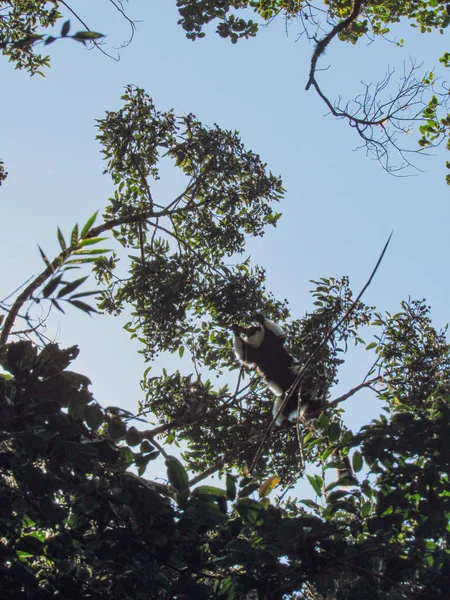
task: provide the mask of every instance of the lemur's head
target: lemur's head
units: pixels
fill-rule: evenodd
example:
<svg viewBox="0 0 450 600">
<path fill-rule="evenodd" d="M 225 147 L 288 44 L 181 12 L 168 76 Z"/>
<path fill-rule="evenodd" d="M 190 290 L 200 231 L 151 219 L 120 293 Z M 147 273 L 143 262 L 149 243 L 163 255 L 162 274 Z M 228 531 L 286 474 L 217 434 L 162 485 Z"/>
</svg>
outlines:
<svg viewBox="0 0 450 600">
<path fill-rule="evenodd" d="M 246 343 L 250 346 L 254 348 L 259 348 L 263 341 L 265 334 L 265 329 L 263 325 L 265 318 L 260 314 L 256 314 L 255 319 L 259 324 L 255 326 L 246 327 L 236 324 L 231 327 L 235 335 L 239 337 Z"/>
<path fill-rule="evenodd" d="M 278 325 L 266 318 L 261 313 L 256 313 L 254 319 L 260 324 L 249 327 L 243 327 L 237 324 L 233 325 L 232 329 L 235 335 L 235 340 L 240 339 L 253 348 L 260 348 L 266 336 L 270 337 L 269 345 L 274 345 L 278 349 L 284 345 L 287 336 L 283 329 Z"/>
</svg>

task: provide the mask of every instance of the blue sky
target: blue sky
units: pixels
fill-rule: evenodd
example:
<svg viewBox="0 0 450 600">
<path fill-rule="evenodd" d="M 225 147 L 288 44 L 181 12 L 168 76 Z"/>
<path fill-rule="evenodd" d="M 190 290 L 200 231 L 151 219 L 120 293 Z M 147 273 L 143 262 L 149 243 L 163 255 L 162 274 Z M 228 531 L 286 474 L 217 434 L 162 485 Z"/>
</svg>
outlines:
<svg viewBox="0 0 450 600">
<path fill-rule="evenodd" d="M 56 227 L 68 233 L 76 222 L 84 223 L 95 210 L 104 208 L 113 188 L 107 176 L 102 175 L 103 164 L 95 134 L 95 120 L 103 117 L 105 110 L 118 110 L 123 87 L 129 83 L 144 87 L 162 111 L 173 107 L 178 114 L 193 112 L 202 122 L 240 131 L 244 143 L 263 158 L 273 172 L 282 175 L 287 193 L 280 207 L 283 216 L 277 228 L 269 231 L 263 239 L 249 241 L 248 253 L 267 270 L 269 288 L 279 297 L 289 299 L 293 318 L 300 318 L 312 305 L 310 278 L 348 275 L 356 294 L 365 283 L 392 228 L 396 230 L 389 249 L 364 301 L 395 313 L 402 299 L 426 297 L 432 306 L 435 325 L 442 328 L 449 319 L 448 303 L 449 209 L 449 189 L 445 182 L 445 152 L 442 147 L 429 158 L 418 158 L 417 163 L 424 172 L 408 178 L 393 178 L 356 148 L 360 141 L 344 121 L 335 121 L 313 91 L 304 91 L 312 48 L 304 40 L 296 41 L 300 25 L 290 24 L 288 37 L 281 18 L 262 30 L 257 38 L 232 45 L 210 31 L 205 39 L 191 43 L 177 24 L 176 1 L 146 2 L 135 0 L 129 4 L 129 16 L 140 21 L 133 43 L 121 51 L 119 63 L 67 39 L 49 46 L 52 64 L 44 79 L 16 71 L 4 60 L 0 61 L 1 97 L 0 153 L 10 174 L 0 191 L 2 217 L 3 297 L 44 267 L 36 247 L 39 243 L 50 258 L 57 252 Z M 74 368 L 92 378 L 95 397 L 102 403 L 135 410 L 141 394 L 138 384 L 144 368 L 137 344 L 129 342 L 120 320 L 68 311 L 67 316 L 53 315 L 46 332 L 64 345 L 78 344 L 82 352 Z M 423 71 L 437 65 L 437 60 L 447 49 L 443 36 L 422 36 L 405 26 L 396 34 L 406 39 L 405 49 L 379 40 L 369 46 L 363 42 L 356 47 L 333 42 L 320 64 L 330 68 L 320 77 L 331 98 L 351 97 L 361 91 L 360 83 L 382 79 L 388 66 L 400 73 L 411 55 L 424 62 Z M 103 2 L 78 4 L 91 28 L 108 33 L 108 51 L 118 46 L 128 35 L 127 25 Z M 347 404 L 348 424 L 355 429 L 377 414 L 378 408 L 365 396 Z M 343 370 L 339 394 L 358 384 L 365 373 L 366 357 L 358 354 Z M 159 186 L 160 194 L 176 194 L 176 179 L 169 175 Z"/>
</svg>

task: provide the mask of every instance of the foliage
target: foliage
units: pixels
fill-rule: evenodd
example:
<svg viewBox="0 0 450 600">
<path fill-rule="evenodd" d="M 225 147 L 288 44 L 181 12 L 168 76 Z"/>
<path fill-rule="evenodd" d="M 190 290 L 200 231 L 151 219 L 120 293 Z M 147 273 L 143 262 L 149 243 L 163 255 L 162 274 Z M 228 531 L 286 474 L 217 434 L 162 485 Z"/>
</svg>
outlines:
<svg viewBox="0 0 450 600">
<path fill-rule="evenodd" d="M 378 161 L 390 173 L 414 167 L 411 155 L 439 145 L 446 140 L 449 145 L 448 87 L 446 83 L 439 83 L 439 76 L 433 71 L 419 73 L 420 65 L 413 61 L 394 85 L 391 80 L 394 72 L 388 67 L 384 79 L 373 84 L 363 84 L 363 91 L 352 100 L 340 100 L 333 102 L 320 86 L 317 75 L 319 61 L 334 38 L 355 44 L 364 37 L 372 41 L 377 37 L 386 39 L 393 24 L 406 21 L 422 33 L 438 32 L 442 34 L 450 22 L 448 4 L 434 0 L 406 0 L 400 3 L 392 0 L 373 2 L 327 0 L 321 5 L 289 0 L 177 0 L 177 6 L 181 17 L 179 21 L 189 39 L 194 40 L 205 36 L 204 28 L 212 21 L 218 21 L 217 32 L 222 38 L 228 38 L 234 43 L 241 39 L 257 36 L 260 24 L 247 16 L 251 14 L 266 23 L 281 15 L 288 21 L 294 20 L 300 24 L 300 36 L 305 36 L 314 46 L 306 89 L 314 88 L 333 116 L 345 119 L 357 132 L 368 155 Z M 43 74 L 42 68 L 49 66 L 49 57 L 35 52 L 39 44 L 47 45 L 63 38 L 71 38 L 84 44 L 91 42 L 102 52 L 113 59 L 103 48 L 101 43 L 104 35 L 90 29 L 82 17 L 66 2 L 38 0 L 2 0 L 0 4 L 0 49 L 18 68 L 27 70 L 31 74 Z M 53 27 L 63 17 L 59 7 L 67 10 L 85 28 L 70 35 L 71 25 L 70 20 L 64 20 L 59 35 L 54 32 L 46 36 L 42 31 Z M 133 39 L 136 24 L 126 15 L 122 2 L 108 1 L 130 26 L 131 34 L 124 47 Z M 410 133 L 418 124 L 421 137 L 417 140 L 420 147 L 409 145 Z M 444 66 L 448 65 L 447 51 L 440 60 Z M 405 42 L 401 40 L 392 40 L 401 47 Z M 446 180 L 450 185 L 450 174 Z"/>
<path fill-rule="evenodd" d="M 95 41 L 105 37 L 101 34 L 90 30 L 81 30 L 69 36 L 70 20 L 65 21 L 62 25 L 60 35 L 43 35 L 40 30 L 52 28 L 62 17 L 58 7 L 61 3 L 56 0 L 0 0 L 0 47 L 2 54 L 8 57 L 11 62 L 15 63 L 17 69 L 26 69 L 31 75 L 38 74 L 43 75 L 42 68 L 49 66 L 49 57 L 35 52 L 35 48 L 39 43 L 50 44 L 58 39 L 71 38 L 84 44 L 88 41 Z"/>
<path fill-rule="evenodd" d="M 430 315 L 430 307 L 423 301 L 402 302 L 402 311 L 393 315 L 387 314 L 384 318 L 379 312 L 376 316 L 376 324 L 383 327 L 383 332 L 381 336 L 377 336 L 379 343 L 377 350 L 379 357 L 379 368 L 383 378 L 390 382 L 390 386 L 383 395 L 387 400 L 407 404 L 413 408 L 420 407 L 424 398 L 428 398 L 435 390 L 437 386 L 446 386 L 450 379 L 450 347 L 446 339 L 447 327 L 444 331 L 437 332 L 432 325 Z"/>
<path fill-rule="evenodd" d="M 58 240 L 62 251 L 52 262 L 47 258 L 43 250 L 39 247 L 40 254 L 46 266 L 45 270 L 31 281 L 15 299 L 12 305 L 8 305 L 6 301 L 0 302 L 0 308 L 7 313 L 0 334 L 0 344 L 4 344 L 11 333 L 12 327 L 18 316 L 25 320 L 30 329 L 20 332 L 26 335 L 40 329 L 32 323 L 33 318 L 27 309 L 24 315 L 21 312 L 24 306 L 31 303 L 31 307 L 43 301 L 47 301 L 60 312 L 64 313 L 61 304 L 66 302 L 70 305 L 88 314 L 97 311 L 84 301 L 86 297 L 96 294 L 96 291 L 85 292 L 75 291 L 87 280 L 87 276 L 70 281 L 62 278 L 70 271 L 79 269 L 83 264 L 97 262 L 98 256 L 110 251 L 106 249 L 90 248 L 106 238 L 97 236 L 108 227 L 92 228 L 98 213 L 94 213 L 88 220 L 80 232 L 77 223 L 73 229 L 68 244 L 58 227 Z"/>
<path fill-rule="evenodd" d="M 10 61 L 15 62 L 16 68 L 29 70 L 30 74 L 38 73 L 42 67 L 49 66 L 49 57 L 34 53 L 33 45 L 43 37 L 37 31 L 41 28 L 48 28 L 54 25 L 61 16 L 58 10 L 58 2 L 48 2 L 44 0 L 35 0 L 30 2 L 17 1 L 11 2 L 3 0 L 0 4 L 1 15 L 0 22 L 0 46 L 2 50 L 2 54 L 8 56 Z"/>
<path fill-rule="evenodd" d="M 217 126 L 210 128 L 204 126 L 191 114 L 176 118 L 171 111 L 164 113 L 157 111 L 152 101 L 143 90 L 129 86 L 123 96 L 124 108 L 116 112 L 109 112 L 99 123 L 99 136 L 108 165 L 105 171 L 110 174 L 116 189 L 105 214 L 107 222 L 120 224 L 114 235 L 123 246 L 131 248 L 129 278 L 113 277 L 115 264 L 99 263 L 96 274 L 101 283 L 110 284 L 99 307 L 108 312 L 119 313 L 127 302 L 133 306 L 132 319 L 126 328 L 144 343 L 143 354 L 150 359 L 156 351 L 165 350 L 175 351 L 184 343 L 193 346 L 199 344 L 198 358 L 202 350 L 201 336 L 194 340 L 203 328 L 208 329 L 208 314 L 221 328 L 230 326 L 238 311 L 245 314 L 257 307 L 268 306 L 268 310 L 276 310 L 280 305 L 263 293 L 264 272 L 259 269 L 251 270 L 246 262 L 229 266 L 224 263 L 224 258 L 243 253 L 245 246 L 245 235 L 262 236 L 266 225 L 275 225 L 279 217 L 271 205 L 282 197 L 283 190 L 280 178 L 269 173 L 258 155 L 245 149 L 237 132 L 225 131 Z M 181 190 L 175 197 L 163 204 L 152 197 L 149 180 L 157 180 L 160 176 L 159 160 L 162 152 L 182 174 Z"/>
<path fill-rule="evenodd" d="M 217 1 L 203 0 L 177 0 L 182 25 L 191 40 L 202 36 L 204 26 L 214 20 L 219 20 L 217 31 L 221 37 L 228 38 L 235 44 L 239 38 L 247 38 L 257 35 L 258 25 L 253 19 L 238 18 L 229 10 L 252 9 L 257 16 L 267 22 L 282 13 L 287 18 L 299 17 L 306 28 L 308 19 L 306 16 L 312 13 L 316 18 L 319 8 L 309 3 L 296 0 L 221 0 Z M 441 33 L 450 24 L 450 17 L 445 3 L 440 3 L 433 0 L 407 0 L 400 3 L 389 0 L 368 3 L 330 0 L 326 0 L 324 4 L 327 10 L 327 16 L 331 23 L 347 18 L 357 6 L 359 15 L 350 29 L 340 33 L 340 39 L 354 43 L 369 31 L 375 35 L 387 35 L 391 24 L 399 22 L 404 17 L 411 21 L 411 25 L 418 28 L 425 34 L 437 28 Z"/>
<path fill-rule="evenodd" d="M 89 379 L 66 369 L 78 352 L 76 346 L 63 351 L 52 343 L 39 352 L 30 341 L 4 345 L 1 355 L 0 399 L 1 415 L 0 469 L 1 531 L 0 590 L 3 596 L 13 598 L 49 598 L 57 594 L 67 598 L 253 598 L 281 599 L 287 594 L 309 598 L 379 598 L 444 598 L 448 584 L 449 555 L 445 540 L 450 505 L 448 488 L 450 395 L 444 390 L 434 393 L 418 407 L 396 405 L 389 420 L 384 416 L 349 439 L 349 445 L 358 448 L 352 463 L 360 471 L 363 458 L 370 470 L 351 495 L 339 491 L 323 506 L 309 500 L 299 502 L 291 498 L 274 505 L 266 497 L 279 481 L 243 478 L 228 475 L 225 488 L 201 485 L 193 489 L 181 462 L 167 455 L 168 485 L 162 485 L 130 473 L 132 465 L 142 473 L 158 455 L 149 432 L 139 433 L 116 408 L 101 409 L 88 391 Z M 321 476 L 309 477 L 318 496 L 323 495 Z"/>
<path fill-rule="evenodd" d="M 383 598 L 393 600 L 445 598 L 449 585 L 450 362 L 445 333 L 434 330 L 425 302 L 406 301 L 397 315 L 385 314 L 354 299 L 348 279 L 323 278 L 313 283 L 314 310 L 293 321 L 285 304 L 266 291 L 264 271 L 244 256 L 246 237 L 263 235 L 266 227 L 276 225 L 279 215 L 273 208 L 283 195 L 281 179 L 271 173 L 258 155 L 246 149 L 237 133 L 203 125 L 192 114 L 176 117 L 172 111 L 159 112 L 145 91 L 131 86 L 125 90 L 122 107 L 98 122 L 99 138 L 115 190 L 100 225 L 93 214 L 82 228 L 74 226 L 67 240 L 58 228 L 60 252 L 52 261 L 40 250 L 46 267 L 3 310 L 0 344 L 0 594 L 6 598 L 95 598 L 113 600 L 217 598 L 250 600 Z M 79 350 L 44 343 L 31 313 L 36 301 L 58 309 L 62 301 L 91 315 L 95 310 L 81 299 L 95 292 L 78 292 L 86 277 L 69 278 L 71 268 L 92 266 L 99 285 L 98 309 L 110 313 L 132 312 L 126 330 L 139 341 L 146 360 L 169 350 L 183 359 L 180 368 L 154 375 L 148 367 L 141 382 L 145 397 L 138 418 L 151 414 L 159 423 L 147 431 L 136 428 L 132 415 L 116 407 L 100 408 L 89 389 L 90 379 L 67 369 Z M 249 323 L 258 310 L 287 328 L 289 349 L 303 363 L 302 394 L 323 399 L 326 407 L 295 426 L 271 428 L 273 398 L 255 374 L 238 371 L 229 333 L 233 322 Z M 342 402 L 366 388 L 382 400 L 387 413 L 354 434 L 346 427 Z M 349 344 L 373 353 L 373 368 L 351 391 L 335 399 L 334 390 Z M 180 189 L 174 198 L 158 197 L 154 181 L 163 176 L 162 159 L 179 172 Z M 286 497 L 300 478 L 311 483 L 311 498 Z M 112 256 L 97 247 L 106 231 L 112 231 L 119 248 Z M 157 483 L 153 461 L 164 456 L 168 481 Z M 182 445 L 181 461 L 166 451 L 171 444 Z M 18 332 L 12 327 L 23 316 L 28 329 Z M 203 481 L 211 474 L 220 478 L 216 485 Z M 367 346 L 361 336 L 369 332 L 374 338 Z"/>
<path fill-rule="evenodd" d="M 232 43 L 257 35 L 260 24 L 247 16 L 253 14 L 267 24 L 280 14 L 288 21 L 295 20 L 300 27 L 300 35 L 314 43 L 306 89 L 313 88 L 335 118 L 344 118 L 357 132 L 368 155 L 377 160 L 390 173 L 413 166 L 409 157 L 414 148 L 404 142 L 418 122 L 421 137 L 414 151 L 419 154 L 423 149 L 437 146 L 446 140 L 449 145 L 448 87 L 445 82 L 439 85 L 435 73 L 418 74 L 418 65 L 414 62 L 406 69 L 395 87 L 391 85 L 393 70 L 388 69 L 384 79 L 374 84 L 363 84 L 364 90 L 355 99 L 333 102 L 319 84 L 317 76 L 318 62 L 334 38 L 355 44 L 364 37 L 371 42 L 378 37 L 389 39 L 391 24 L 406 21 L 422 33 L 444 32 L 450 22 L 449 4 L 433 0 L 407 0 L 403 1 L 383 0 L 375 2 L 325 0 L 323 4 L 316 5 L 306 1 L 280 0 L 243 0 L 237 1 L 177 0 L 177 6 L 181 17 L 179 21 L 189 39 L 194 40 L 205 36 L 204 28 L 211 22 L 218 22 L 216 31 L 221 37 L 230 39 Z M 448 67 L 448 52 L 439 61 Z M 405 39 L 392 40 L 402 47 Z M 446 180 L 450 185 L 450 174 Z"/>
</svg>

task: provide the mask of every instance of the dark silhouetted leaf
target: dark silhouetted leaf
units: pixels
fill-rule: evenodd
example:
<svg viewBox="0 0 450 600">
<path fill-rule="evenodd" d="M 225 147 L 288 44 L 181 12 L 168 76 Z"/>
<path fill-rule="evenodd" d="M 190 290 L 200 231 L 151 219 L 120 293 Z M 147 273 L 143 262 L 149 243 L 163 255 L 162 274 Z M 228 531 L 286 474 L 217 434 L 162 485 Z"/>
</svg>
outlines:
<svg viewBox="0 0 450 600">
<path fill-rule="evenodd" d="M 66 37 L 68 34 L 70 30 L 70 20 L 68 20 L 64 22 L 61 29 L 61 35 L 62 37 Z"/>
</svg>

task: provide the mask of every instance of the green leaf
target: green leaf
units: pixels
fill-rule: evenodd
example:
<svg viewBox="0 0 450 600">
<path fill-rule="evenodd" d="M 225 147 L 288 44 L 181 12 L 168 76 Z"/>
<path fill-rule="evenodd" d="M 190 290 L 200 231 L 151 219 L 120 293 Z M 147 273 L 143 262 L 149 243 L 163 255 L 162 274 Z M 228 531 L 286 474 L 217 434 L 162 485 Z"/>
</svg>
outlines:
<svg viewBox="0 0 450 600">
<path fill-rule="evenodd" d="M 262 516 L 265 511 L 264 507 L 262 506 L 260 502 L 248 498 L 244 498 L 239 500 L 235 507 L 242 519 L 253 525 L 257 524 L 262 522 Z"/>
<path fill-rule="evenodd" d="M 159 452 L 160 451 L 156 450 L 146 455 L 137 457 L 134 462 L 136 467 L 138 467 L 138 472 L 139 476 L 142 476 L 145 472 L 149 462 L 155 459 L 159 454 Z"/>
<path fill-rule="evenodd" d="M 97 430 L 104 421 L 104 415 L 103 411 L 99 405 L 95 403 L 86 406 L 84 412 L 84 416 L 87 426 L 93 430 Z"/>
<path fill-rule="evenodd" d="M 307 477 L 311 485 L 318 496 L 322 496 L 323 480 L 320 476 L 316 475 L 315 476 L 307 475 Z"/>
<path fill-rule="evenodd" d="M 255 491 L 260 487 L 258 483 L 254 482 L 247 485 L 241 488 L 238 495 L 241 499 L 247 497 Z"/>
<path fill-rule="evenodd" d="M 65 265 L 71 264 L 75 264 L 90 263 L 95 262 L 100 259 L 96 257 L 89 258 L 89 257 L 84 258 L 80 257 L 81 258 L 74 258 L 67 261 L 66 261 Z"/>
<path fill-rule="evenodd" d="M 320 508 L 320 506 L 315 502 L 311 500 L 307 499 L 304 499 L 300 501 L 300 502 L 305 505 L 312 509 L 316 510 Z"/>
<path fill-rule="evenodd" d="M 168 456 L 166 462 L 168 477 L 170 483 L 177 491 L 182 492 L 188 490 L 188 481 L 189 481 L 187 473 L 180 461 L 176 457 Z"/>
<path fill-rule="evenodd" d="M 77 300 L 73 300 L 69 299 L 68 301 L 70 304 L 88 314 L 89 314 L 93 312 L 97 313 L 99 311 L 93 307 L 81 301 Z"/>
<path fill-rule="evenodd" d="M 377 346 L 377 342 L 372 342 L 370 343 L 366 346 L 366 350 L 370 350 L 376 347 Z"/>
<path fill-rule="evenodd" d="M 112 439 L 117 440 L 122 439 L 125 437 L 127 429 L 125 424 L 119 417 L 115 417 L 109 421 L 108 426 L 108 432 Z"/>
<path fill-rule="evenodd" d="M 62 274 L 51 279 L 49 283 L 44 287 L 43 292 L 43 296 L 44 298 L 48 298 L 56 289 L 60 282 L 62 278 Z"/>
<path fill-rule="evenodd" d="M 68 34 L 70 30 L 70 20 L 66 20 L 62 26 L 61 31 L 61 35 L 62 37 L 66 37 Z"/>
<path fill-rule="evenodd" d="M 56 298 L 60 298 L 72 292 L 85 282 L 88 278 L 88 276 L 85 276 L 67 284 L 60 290 Z"/>
<path fill-rule="evenodd" d="M 193 490 L 193 494 L 197 496 L 202 495 L 217 497 L 227 497 L 226 491 L 220 488 L 215 487 L 213 486 L 203 485 L 197 487 Z"/>
<path fill-rule="evenodd" d="M 61 313 L 65 314 L 65 312 L 60 306 L 55 299 L 52 298 L 51 301 L 53 306 L 58 309 Z"/>
<path fill-rule="evenodd" d="M 88 220 L 81 231 L 80 238 L 84 238 L 91 228 L 97 218 L 98 212 L 97 210 Z"/>
<path fill-rule="evenodd" d="M 228 499 L 233 501 L 235 499 L 236 495 L 236 476 L 230 475 L 232 474 L 227 473 L 226 477 L 226 481 L 227 497 Z"/>
<path fill-rule="evenodd" d="M 107 253 L 113 251 L 110 249 L 92 249 L 88 250 L 79 250 L 74 252 L 74 255 L 98 255 Z"/>
<path fill-rule="evenodd" d="M 339 423 L 335 422 L 332 422 L 329 427 L 328 431 L 328 435 L 330 442 L 334 442 L 338 440 L 340 436 L 341 430 Z"/>
<path fill-rule="evenodd" d="M 37 538 L 33 535 L 27 535 L 20 538 L 16 546 L 16 550 L 29 554 L 30 556 L 34 555 L 38 555 L 41 553 L 43 546 L 43 542 Z"/>
<path fill-rule="evenodd" d="M 105 37 L 104 34 L 98 33 L 99 32 L 87 31 L 78 31 L 71 37 L 74 39 L 83 43 L 87 40 L 89 40 L 87 41 L 99 39 Z"/>
<path fill-rule="evenodd" d="M 360 509 L 361 516 L 366 517 L 367 517 L 371 514 L 372 510 L 372 506 L 371 502 L 367 502 L 363 503 Z"/>
<path fill-rule="evenodd" d="M 363 460 L 362 455 L 359 451 L 355 451 L 352 458 L 352 465 L 354 472 L 359 472 L 362 468 L 363 464 Z"/>
<path fill-rule="evenodd" d="M 58 238 L 62 251 L 65 251 L 67 248 L 65 240 L 63 235 L 59 227 L 58 226 L 57 232 Z"/>
<path fill-rule="evenodd" d="M 96 291 L 92 291 L 88 292 L 81 292 L 70 296 L 69 301 L 71 301 L 75 299 L 88 296 L 96 295 L 100 292 Z"/>
<path fill-rule="evenodd" d="M 71 245 L 75 245 L 77 243 L 78 239 L 79 231 L 78 224 L 76 224 L 73 229 L 71 235 Z"/>
<path fill-rule="evenodd" d="M 43 257 L 44 262 L 48 268 L 50 268 L 53 273 L 54 271 L 54 269 L 52 265 L 45 255 L 43 251 L 39 245 L 38 244 L 38 248 L 40 252 L 42 259 Z"/>
<path fill-rule="evenodd" d="M 24 39 L 12 42 L 11 45 L 14 48 L 20 49 L 24 49 L 28 48 L 36 43 L 36 42 L 41 40 L 43 36 L 41 35 L 35 34 L 37 35 L 32 35 Z"/>
<path fill-rule="evenodd" d="M 126 443 L 130 446 L 136 446 L 142 442 L 142 438 L 140 432 L 133 426 L 132 426 L 127 430 L 125 438 Z"/>
<path fill-rule="evenodd" d="M 89 237 L 91 238 L 86 238 L 81 240 L 78 245 L 82 247 L 89 245 L 93 245 L 101 241 L 108 239 L 107 237 Z"/>
</svg>

